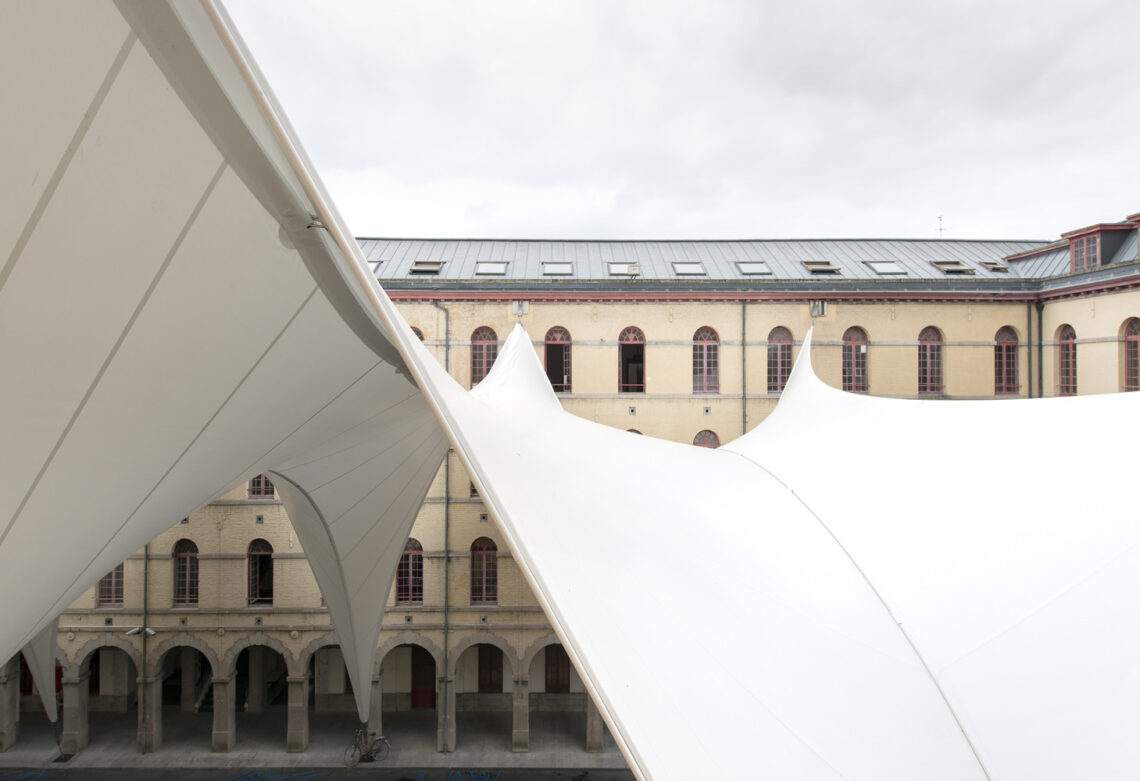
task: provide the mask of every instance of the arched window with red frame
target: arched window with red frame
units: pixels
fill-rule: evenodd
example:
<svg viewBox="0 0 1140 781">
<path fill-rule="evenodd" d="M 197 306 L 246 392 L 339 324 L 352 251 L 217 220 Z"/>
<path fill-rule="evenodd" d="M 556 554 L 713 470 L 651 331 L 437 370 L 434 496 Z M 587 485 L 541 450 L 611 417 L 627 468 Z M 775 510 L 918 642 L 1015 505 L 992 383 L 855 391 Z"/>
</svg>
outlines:
<svg viewBox="0 0 1140 781">
<path fill-rule="evenodd" d="M 715 330 L 707 326 L 702 326 L 693 335 L 692 357 L 693 393 L 719 393 L 719 336 Z"/>
<path fill-rule="evenodd" d="M 846 330 L 843 336 L 842 355 L 842 389 L 849 392 L 862 393 L 869 393 L 868 354 L 869 341 L 866 333 L 861 327 L 853 326 Z"/>
<path fill-rule="evenodd" d="M 260 474 L 250 480 L 247 493 L 248 498 L 267 499 L 272 499 L 275 495 L 275 489 L 273 484 L 266 474 Z"/>
<path fill-rule="evenodd" d="M 1075 330 L 1071 325 L 1065 324 L 1059 328 L 1057 333 L 1058 353 L 1058 395 L 1063 396 L 1077 395 L 1077 347 Z"/>
<path fill-rule="evenodd" d="M 273 604 L 273 547 L 268 541 L 259 538 L 252 541 L 247 549 L 248 571 L 248 604 Z"/>
<path fill-rule="evenodd" d="M 1123 390 L 1127 392 L 1140 391 L 1140 318 L 1130 318 L 1124 325 L 1123 329 L 1124 349 L 1124 385 Z"/>
<path fill-rule="evenodd" d="M 423 601 L 423 548 L 419 541 L 413 538 L 408 538 L 399 562 L 397 572 L 397 588 L 396 601 L 397 605 L 421 605 Z"/>
<path fill-rule="evenodd" d="M 417 338 L 422 342 L 426 339 L 421 329 L 415 326 L 411 326 L 411 329 Z"/>
<path fill-rule="evenodd" d="M 490 371 L 497 356 L 498 348 L 498 339 L 494 330 L 486 326 L 481 326 L 472 333 L 471 340 L 471 387 L 474 387 L 485 378 Z"/>
<path fill-rule="evenodd" d="M 693 444 L 700 447 L 713 448 L 718 448 L 720 444 L 718 435 L 714 432 L 710 430 L 702 430 L 694 437 Z"/>
<path fill-rule="evenodd" d="M 477 538 L 472 544 L 470 549 L 471 559 L 471 569 L 470 600 L 472 605 L 497 603 L 497 546 L 493 541 L 485 537 Z"/>
<path fill-rule="evenodd" d="M 198 548 L 192 540 L 182 539 L 175 544 L 172 555 L 173 559 L 173 604 L 177 606 L 194 606 L 198 604 L 199 579 Z"/>
<path fill-rule="evenodd" d="M 919 333 L 918 360 L 918 394 L 923 395 L 934 395 L 943 393 L 943 358 L 942 354 L 943 338 L 939 329 L 933 326 L 928 326 Z"/>
<path fill-rule="evenodd" d="M 1019 393 L 1018 338 L 1016 331 L 1011 326 L 1004 326 L 995 333 L 994 359 L 995 395 L 1015 395 Z"/>
<path fill-rule="evenodd" d="M 767 365 L 768 393 L 780 393 L 784 390 L 792 368 L 792 353 L 793 341 L 791 333 L 787 328 L 779 326 L 771 330 L 768 336 Z"/>
<path fill-rule="evenodd" d="M 544 341 L 544 353 L 546 373 L 554 392 L 570 392 L 572 387 L 571 354 L 571 338 L 567 329 L 560 326 L 556 326 L 549 329 L 546 333 Z"/>
<path fill-rule="evenodd" d="M 635 326 L 628 326 L 619 333 L 619 393 L 644 393 L 646 389 L 645 378 L 645 344 L 646 340 L 643 332 Z"/>
</svg>

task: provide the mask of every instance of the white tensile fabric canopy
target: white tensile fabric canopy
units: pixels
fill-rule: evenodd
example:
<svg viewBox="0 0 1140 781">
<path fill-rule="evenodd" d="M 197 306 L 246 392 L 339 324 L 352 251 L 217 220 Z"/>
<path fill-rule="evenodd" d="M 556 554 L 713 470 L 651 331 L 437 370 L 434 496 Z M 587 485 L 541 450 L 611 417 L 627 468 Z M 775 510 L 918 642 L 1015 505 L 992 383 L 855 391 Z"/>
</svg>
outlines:
<svg viewBox="0 0 1140 781">
<path fill-rule="evenodd" d="M 943 402 L 885 400 L 840 393 L 813 377 L 806 347 L 776 412 L 756 430 L 717 451 L 676 444 L 599 426 L 563 412 L 521 327 L 510 336 L 489 376 L 471 393 L 459 387 L 416 340 L 372 277 L 223 12 L 214 3 L 121 1 L 114 3 L 15 3 L 0 31 L 0 62 L 7 79 L 0 221 L 0 363 L 5 369 L 0 417 L 0 590 L 21 596 L 0 604 L 0 660 L 24 648 L 39 678 L 48 681 L 55 619 L 87 587 L 174 521 L 259 472 L 272 474 L 325 596 L 364 719 L 383 603 L 405 539 L 450 439 L 635 772 L 643 778 L 742 777 L 880 779 L 1131 778 L 1140 768 L 1140 627 L 1132 604 L 1140 579 L 1128 446 L 1135 442 L 1139 397 L 1130 394 L 1035 401 Z"/>
</svg>

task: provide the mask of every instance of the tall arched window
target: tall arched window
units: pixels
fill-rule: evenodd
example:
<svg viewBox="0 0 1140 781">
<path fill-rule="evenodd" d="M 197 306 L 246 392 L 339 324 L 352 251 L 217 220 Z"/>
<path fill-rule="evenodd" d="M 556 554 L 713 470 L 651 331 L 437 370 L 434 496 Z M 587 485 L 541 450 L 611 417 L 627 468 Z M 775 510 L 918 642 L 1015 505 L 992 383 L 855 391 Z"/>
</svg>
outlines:
<svg viewBox="0 0 1140 781">
<path fill-rule="evenodd" d="M 619 392 L 627 393 L 632 392 L 645 393 L 645 337 L 642 331 L 636 327 L 628 326 L 619 335 Z"/>
<path fill-rule="evenodd" d="M 693 393 L 719 393 L 719 337 L 716 331 L 710 327 L 705 326 L 698 329 L 693 335 Z"/>
<path fill-rule="evenodd" d="M 549 329 L 545 336 L 545 365 L 547 375 L 552 387 L 555 392 L 570 392 L 572 383 L 571 364 L 571 338 L 567 329 L 556 326 Z"/>
<path fill-rule="evenodd" d="M 922 330 L 919 336 L 918 359 L 918 394 L 941 394 L 943 390 L 943 364 L 942 351 L 943 341 L 941 332 L 935 326 L 928 326 Z"/>
<path fill-rule="evenodd" d="M 868 363 L 868 338 L 866 333 L 862 328 L 853 326 L 847 329 L 843 335 L 842 358 L 842 390 L 851 392 L 864 393 L 869 392 Z"/>
<path fill-rule="evenodd" d="M 120 563 L 99 581 L 97 592 L 97 605 L 102 606 L 123 606 L 123 581 L 124 565 Z"/>
<path fill-rule="evenodd" d="M 475 386 L 484 379 L 491 369 L 498 352 L 498 339 L 494 330 L 486 326 L 481 326 L 472 333 L 471 340 L 471 388 Z"/>
<path fill-rule="evenodd" d="M 1077 348 L 1075 331 L 1072 326 L 1065 324 L 1060 327 L 1057 332 L 1058 352 L 1058 395 L 1065 396 L 1077 394 Z"/>
<path fill-rule="evenodd" d="M 1123 329 L 1124 343 L 1124 391 L 1140 391 L 1140 318 L 1130 318 L 1125 324 Z"/>
<path fill-rule="evenodd" d="M 397 570 L 397 585 L 396 604 L 401 605 L 419 605 L 423 603 L 423 549 L 419 541 L 410 537 L 406 542 Z"/>
<path fill-rule="evenodd" d="M 693 444 L 700 447 L 717 448 L 720 444 L 719 439 L 715 432 L 708 430 L 703 430 L 698 432 L 694 439 Z"/>
<path fill-rule="evenodd" d="M 174 574 L 173 593 L 173 604 L 177 606 L 189 606 L 198 604 L 198 588 L 199 582 L 198 569 L 198 550 L 195 543 L 187 539 L 181 539 L 175 545 L 173 551 Z"/>
<path fill-rule="evenodd" d="M 471 546 L 471 582 L 470 586 L 471 604 L 495 604 L 497 600 L 497 548 L 494 542 L 488 538 L 482 537 L 475 540 Z"/>
<path fill-rule="evenodd" d="M 768 335 L 767 367 L 768 385 L 768 393 L 779 393 L 783 391 L 791 371 L 792 363 L 792 348 L 793 342 L 791 332 L 786 327 L 775 327 Z"/>
<path fill-rule="evenodd" d="M 255 539 L 250 544 L 247 551 L 248 567 L 248 604 L 273 604 L 273 562 L 272 558 L 273 550 L 271 544 L 263 539 Z"/>
<path fill-rule="evenodd" d="M 1016 395 L 1019 391 L 1018 348 L 1018 338 L 1015 330 L 1011 327 L 1005 326 L 998 330 L 995 336 L 994 366 L 995 386 L 995 395 Z"/>
</svg>

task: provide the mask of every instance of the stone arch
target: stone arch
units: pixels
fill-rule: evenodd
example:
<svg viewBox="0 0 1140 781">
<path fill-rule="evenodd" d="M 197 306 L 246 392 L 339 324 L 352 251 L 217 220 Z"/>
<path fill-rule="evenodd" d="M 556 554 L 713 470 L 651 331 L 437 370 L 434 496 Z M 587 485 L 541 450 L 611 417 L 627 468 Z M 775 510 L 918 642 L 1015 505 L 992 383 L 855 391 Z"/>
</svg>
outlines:
<svg viewBox="0 0 1140 781">
<path fill-rule="evenodd" d="M 419 633 L 407 630 L 403 630 L 382 643 L 377 649 L 372 670 L 372 677 L 374 681 L 380 677 L 380 671 L 383 660 L 389 652 L 402 645 L 417 645 L 425 649 L 431 654 L 436 665 L 437 674 L 444 669 L 442 651 L 429 639 Z"/>
<path fill-rule="evenodd" d="M 202 653 L 211 667 L 212 677 L 217 677 L 221 669 L 216 653 L 206 642 L 185 632 L 181 632 L 156 646 L 152 656 L 148 653 L 148 665 L 146 673 L 147 678 L 154 678 L 158 673 L 167 652 L 176 647 L 185 646 L 193 648 Z"/>
<path fill-rule="evenodd" d="M 222 677 L 231 678 L 236 674 L 236 667 L 238 658 L 243 650 L 253 646 L 266 646 L 281 654 L 285 662 L 288 675 L 293 677 L 301 675 L 299 664 L 285 645 L 279 640 L 259 631 L 248 635 L 238 640 L 227 650 L 220 667 Z"/>
<path fill-rule="evenodd" d="M 75 652 L 72 662 L 64 665 L 64 676 L 77 679 L 81 671 L 86 667 L 91 655 L 101 648 L 106 647 L 116 648 L 125 652 L 133 663 L 137 675 L 142 675 L 141 654 L 139 649 L 127 640 L 113 633 L 103 632 L 83 645 Z"/>
<path fill-rule="evenodd" d="M 303 675 L 308 670 L 310 661 L 317 650 L 324 647 L 341 645 L 334 631 L 330 631 L 325 634 L 312 640 L 297 656 L 297 669 L 301 671 L 298 675 Z"/>
<path fill-rule="evenodd" d="M 483 644 L 488 644 L 499 648 L 503 655 L 510 663 L 513 673 L 516 677 L 521 674 L 519 658 L 514 648 L 503 638 L 487 630 L 478 630 L 471 635 L 459 641 L 451 651 L 451 657 L 448 661 L 447 674 L 449 678 L 454 678 L 459 659 L 466 650 L 476 645 Z"/>
<path fill-rule="evenodd" d="M 523 655 L 521 660 L 523 674 L 528 674 L 532 664 L 539 651 L 550 645 L 557 644 L 564 645 L 559 637 L 555 633 L 551 632 L 536 640 L 530 645 Z"/>
</svg>

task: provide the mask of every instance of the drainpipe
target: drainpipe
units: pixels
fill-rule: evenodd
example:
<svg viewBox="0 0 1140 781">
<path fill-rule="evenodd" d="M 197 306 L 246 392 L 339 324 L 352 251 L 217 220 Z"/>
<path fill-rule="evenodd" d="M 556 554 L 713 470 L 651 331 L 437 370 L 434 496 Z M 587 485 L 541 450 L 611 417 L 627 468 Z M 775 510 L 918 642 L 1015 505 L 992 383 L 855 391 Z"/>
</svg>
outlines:
<svg viewBox="0 0 1140 781">
<path fill-rule="evenodd" d="M 1040 300 L 1036 302 L 1036 307 L 1038 315 L 1038 341 L 1037 345 L 1038 357 L 1038 363 L 1037 367 L 1038 377 L 1038 397 L 1044 397 L 1043 356 L 1044 347 L 1043 328 L 1043 312 L 1046 304 Z"/>
<path fill-rule="evenodd" d="M 142 616 L 141 625 L 144 629 L 140 632 L 141 644 L 141 669 L 139 673 L 139 683 L 138 692 L 141 724 L 141 733 L 139 737 L 139 753 L 146 754 L 149 716 L 146 704 L 146 693 L 148 622 L 149 557 L 149 542 L 144 547 L 144 574 L 142 596 Z"/>
<path fill-rule="evenodd" d="M 443 688 L 441 699 L 442 717 L 444 736 L 444 748 L 447 749 L 447 736 L 449 732 L 449 723 L 453 716 L 448 710 L 450 682 L 448 680 L 449 640 L 449 583 L 450 561 L 450 474 L 451 449 L 449 446 L 444 462 L 445 480 L 444 513 L 444 524 L 445 528 L 444 543 L 443 662 L 445 668 L 442 672 Z M 445 320 L 444 341 L 444 368 L 450 375 L 450 314 L 448 309 L 437 300 L 432 300 L 433 306 L 444 313 Z"/>
<path fill-rule="evenodd" d="M 747 433 L 748 429 L 747 406 L 747 364 L 746 360 L 747 352 L 746 344 L 747 340 L 746 333 L 746 313 L 747 301 L 742 299 L 741 306 L 741 349 L 742 371 L 742 435 Z"/>
<path fill-rule="evenodd" d="M 1027 319 L 1026 338 L 1027 346 L 1028 374 L 1028 383 L 1027 398 L 1033 398 L 1033 384 L 1034 358 L 1032 346 L 1032 302 L 1027 301 L 1026 315 Z"/>
</svg>

